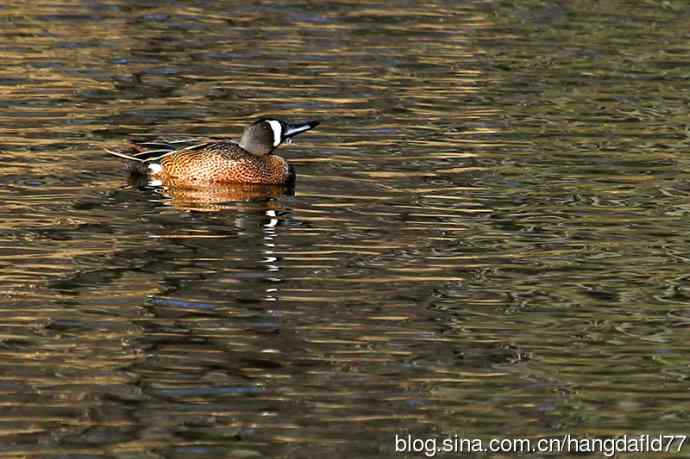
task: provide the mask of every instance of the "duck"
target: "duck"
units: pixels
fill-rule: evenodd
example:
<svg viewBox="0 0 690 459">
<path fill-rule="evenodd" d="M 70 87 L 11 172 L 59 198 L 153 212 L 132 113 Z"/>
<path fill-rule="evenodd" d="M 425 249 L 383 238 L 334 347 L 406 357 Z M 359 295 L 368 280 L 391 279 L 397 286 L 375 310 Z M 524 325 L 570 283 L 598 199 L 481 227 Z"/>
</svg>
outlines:
<svg viewBox="0 0 690 459">
<path fill-rule="evenodd" d="M 157 184 L 173 181 L 177 183 L 185 183 L 193 186 L 214 184 L 294 185 L 295 180 L 295 170 L 284 158 L 273 153 L 282 143 L 290 143 L 292 138 L 319 125 L 319 121 L 308 121 L 291 123 L 278 119 L 260 118 L 245 128 L 239 142 L 228 139 L 203 139 L 197 138 L 173 140 L 160 139 L 148 142 L 132 142 L 128 149 L 120 150 L 105 149 L 108 153 L 130 161 L 130 171 L 146 175 Z"/>
</svg>

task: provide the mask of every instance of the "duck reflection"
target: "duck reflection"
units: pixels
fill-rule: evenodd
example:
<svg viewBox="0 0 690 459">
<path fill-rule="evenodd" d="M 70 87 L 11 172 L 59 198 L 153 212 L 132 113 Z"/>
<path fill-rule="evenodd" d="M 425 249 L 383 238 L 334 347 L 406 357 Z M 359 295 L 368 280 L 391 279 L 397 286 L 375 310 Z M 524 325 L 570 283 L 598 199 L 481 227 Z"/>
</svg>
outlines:
<svg viewBox="0 0 690 459">
<path fill-rule="evenodd" d="M 218 282 L 230 285 L 229 291 L 236 290 L 244 301 L 279 301 L 277 283 L 283 282 L 279 273 L 281 260 L 276 251 L 276 245 L 280 227 L 290 214 L 277 199 L 281 197 L 294 195 L 294 188 L 278 185 L 236 184 L 219 184 L 212 186 L 195 187 L 184 182 L 178 183 L 169 179 L 154 189 L 169 199 L 164 204 L 197 215 L 197 220 L 208 222 L 220 220 L 227 223 L 219 227 L 210 224 L 215 230 L 190 234 L 175 234 L 181 231 L 179 227 L 167 235 L 161 234 L 159 239 L 167 239 L 166 243 L 188 247 L 193 246 L 199 257 L 209 261 L 203 263 L 216 272 L 212 275 L 206 273 L 203 277 L 205 285 L 211 276 Z M 171 272 L 170 282 L 163 282 L 168 286 L 161 291 L 162 295 L 186 296 L 192 284 L 187 273 L 182 284 L 176 283 L 177 275 Z M 264 284 L 259 288 L 253 287 L 252 299 L 245 298 L 247 284 Z M 229 244 L 219 244 L 219 239 L 230 239 Z M 158 298 L 157 305 L 163 305 L 162 298 Z M 195 266 L 199 260 L 189 259 Z M 261 296 L 256 295 L 262 290 L 266 293 Z M 180 301 L 174 301 L 179 308 Z M 202 215 L 208 214 L 209 220 Z M 225 252 L 225 256 L 218 257 Z"/>
<path fill-rule="evenodd" d="M 175 207 L 191 211 L 197 215 L 197 219 L 219 222 L 217 218 L 208 212 L 217 212 L 224 225 L 208 224 L 207 231 L 199 232 L 174 230 L 172 234 L 162 234 L 153 236 L 179 256 L 175 261 L 176 269 L 165 274 L 159 285 L 159 291 L 151 296 L 149 304 L 156 316 L 197 314 L 201 310 L 210 310 L 208 304 L 234 309 L 267 302 L 278 302 L 280 298 L 280 285 L 285 281 L 281 273 L 283 268 L 278 246 L 281 226 L 290 218 L 290 212 L 274 199 L 262 194 L 260 199 L 247 199 L 258 190 L 226 190 L 210 196 L 208 190 L 174 190 L 166 189 L 165 193 L 177 193 L 171 200 Z M 192 298 L 205 300 L 195 302 Z M 228 197 L 233 197 L 235 201 L 231 202 Z"/>
<path fill-rule="evenodd" d="M 77 255 L 75 262 L 92 268 L 81 269 L 51 282 L 51 287 L 66 295 L 77 296 L 89 291 L 95 281 L 102 289 L 111 283 L 115 289 L 122 288 L 122 280 L 132 276 L 149 281 L 128 287 L 140 292 L 151 300 L 150 307 L 164 315 L 180 313 L 185 316 L 196 311 L 209 311 L 205 304 L 223 308 L 243 308 L 262 303 L 279 301 L 279 285 L 284 281 L 280 240 L 286 226 L 294 225 L 289 197 L 294 195 L 294 188 L 272 185 L 227 184 L 201 187 L 184 186 L 169 180 L 159 186 L 152 186 L 146 177 L 130 175 L 129 188 L 142 189 L 142 195 L 157 193 L 164 196 L 163 200 L 144 198 L 137 200 L 143 207 L 123 207 L 123 212 L 131 212 L 141 227 L 140 233 L 145 243 L 138 243 L 136 238 L 114 245 L 113 250 L 99 256 L 101 262 L 94 262 L 94 254 L 84 255 L 83 264 Z M 116 197 L 131 204 L 133 198 L 128 191 Z"/>
<path fill-rule="evenodd" d="M 260 202 L 278 198 L 282 196 L 294 196 L 294 186 L 289 185 L 237 184 L 217 184 L 202 186 L 195 186 L 186 181 L 177 181 L 173 179 L 168 179 L 164 181 L 152 181 L 146 176 L 130 173 L 128 180 L 130 186 L 142 190 L 153 188 L 170 199 L 167 203 L 181 210 L 215 212 L 231 209 L 236 210 L 238 202 Z"/>
</svg>

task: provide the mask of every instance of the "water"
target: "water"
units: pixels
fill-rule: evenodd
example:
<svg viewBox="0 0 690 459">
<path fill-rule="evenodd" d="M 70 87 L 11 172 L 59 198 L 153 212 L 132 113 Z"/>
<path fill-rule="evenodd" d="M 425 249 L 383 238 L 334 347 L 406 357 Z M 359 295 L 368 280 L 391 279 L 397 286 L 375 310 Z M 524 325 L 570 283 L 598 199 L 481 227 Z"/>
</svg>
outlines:
<svg viewBox="0 0 690 459">
<path fill-rule="evenodd" d="M 72 0 L 49 2 L 7 1 L 0 9 L 3 65 L 0 69 L 0 202 L 0 457 L 120 458 L 396 457 L 394 436 L 495 438 L 598 437 L 688 433 L 688 341 L 690 337 L 688 111 L 690 11 L 683 1 L 465 2 L 155 2 Z M 322 120 L 322 124 L 279 151 L 298 169 L 295 195 L 228 188 L 192 191 L 129 187 L 120 161 L 102 150 L 146 134 L 237 135 L 250 120 L 262 116 Z"/>
</svg>

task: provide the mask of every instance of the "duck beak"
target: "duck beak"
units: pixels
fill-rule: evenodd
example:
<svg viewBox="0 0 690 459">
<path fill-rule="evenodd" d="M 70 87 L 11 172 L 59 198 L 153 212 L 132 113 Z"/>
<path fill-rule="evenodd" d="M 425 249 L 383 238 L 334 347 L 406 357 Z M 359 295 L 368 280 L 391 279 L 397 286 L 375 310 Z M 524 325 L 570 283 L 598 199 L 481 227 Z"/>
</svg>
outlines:
<svg viewBox="0 0 690 459">
<path fill-rule="evenodd" d="M 287 124 L 286 129 L 284 136 L 285 138 L 289 138 L 306 131 L 315 127 L 320 123 L 317 121 L 308 121 L 306 122 L 290 124 Z"/>
</svg>

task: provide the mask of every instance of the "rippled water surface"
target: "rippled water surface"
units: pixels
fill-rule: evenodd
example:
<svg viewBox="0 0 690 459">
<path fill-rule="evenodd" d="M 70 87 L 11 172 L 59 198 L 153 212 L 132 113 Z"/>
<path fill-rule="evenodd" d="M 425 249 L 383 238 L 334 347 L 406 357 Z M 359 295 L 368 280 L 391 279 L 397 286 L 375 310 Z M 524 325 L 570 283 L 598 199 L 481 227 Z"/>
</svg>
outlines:
<svg viewBox="0 0 690 459">
<path fill-rule="evenodd" d="M 0 457 L 34 458 L 362 458 L 395 457 L 395 435 L 442 439 L 455 434 L 471 438 L 634 435 L 688 433 L 690 313 L 690 159 L 690 9 L 685 1 L 572 1 L 303 2 L 68 0 L 30 2 L 10 0 L 0 5 L 0 203 Z M 237 137 L 248 121 L 268 115 L 290 120 L 319 119 L 323 124 L 279 150 L 298 170 L 295 194 L 228 187 L 198 190 L 139 188 L 129 185 L 121 161 L 102 152 L 132 137 L 161 134 Z"/>
</svg>

